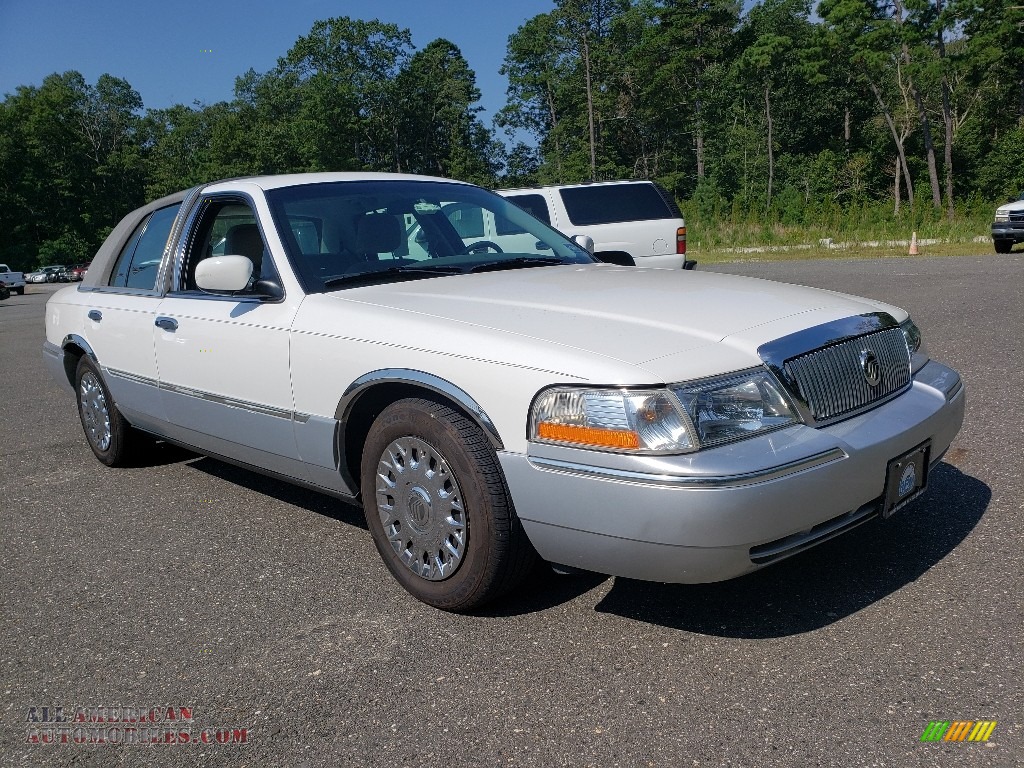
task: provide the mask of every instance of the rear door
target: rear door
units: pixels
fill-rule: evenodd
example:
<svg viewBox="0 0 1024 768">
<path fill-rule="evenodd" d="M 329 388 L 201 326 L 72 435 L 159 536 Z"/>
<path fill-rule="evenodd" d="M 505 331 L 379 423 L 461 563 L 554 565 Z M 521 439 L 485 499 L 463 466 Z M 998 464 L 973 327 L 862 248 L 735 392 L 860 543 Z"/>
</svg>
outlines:
<svg viewBox="0 0 1024 768">
<path fill-rule="evenodd" d="M 83 296 L 85 315 L 83 333 L 103 370 L 105 380 L 120 410 L 137 426 L 154 426 L 162 417 L 162 406 L 157 389 L 158 379 L 154 348 L 155 318 L 161 299 L 161 266 L 171 229 L 180 206 L 176 204 L 155 211 L 142 220 L 119 254 L 106 285 L 94 287 Z"/>
</svg>

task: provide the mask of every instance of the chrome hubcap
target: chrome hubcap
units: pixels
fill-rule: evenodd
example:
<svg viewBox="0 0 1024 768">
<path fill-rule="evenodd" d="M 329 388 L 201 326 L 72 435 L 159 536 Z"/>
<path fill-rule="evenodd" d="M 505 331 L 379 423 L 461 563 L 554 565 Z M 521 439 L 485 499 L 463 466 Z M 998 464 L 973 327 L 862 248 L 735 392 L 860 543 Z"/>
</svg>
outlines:
<svg viewBox="0 0 1024 768">
<path fill-rule="evenodd" d="M 465 553 L 468 532 L 460 487 L 445 458 L 431 446 L 419 438 L 408 436 L 393 441 L 382 454 L 378 463 L 376 490 L 377 507 L 385 534 L 400 560 L 412 571 L 422 578 L 431 581 L 439 581 L 451 576 L 459 566 Z"/>
<path fill-rule="evenodd" d="M 91 443 L 100 451 L 105 451 L 109 448 L 111 440 L 110 420 L 107 402 L 102 388 L 96 376 L 91 372 L 86 372 L 81 379 L 79 392 L 82 418 L 86 434 Z"/>
</svg>

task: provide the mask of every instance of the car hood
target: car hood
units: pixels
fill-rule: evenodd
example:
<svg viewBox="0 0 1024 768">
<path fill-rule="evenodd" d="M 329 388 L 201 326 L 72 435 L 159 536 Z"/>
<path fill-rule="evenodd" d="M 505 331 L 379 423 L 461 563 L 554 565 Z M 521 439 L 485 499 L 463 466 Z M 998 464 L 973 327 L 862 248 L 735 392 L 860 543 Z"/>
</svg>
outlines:
<svg viewBox="0 0 1024 768">
<path fill-rule="evenodd" d="M 1024 210 L 1024 200 L 1017 200 L 997 207 L 997 212 L 1012 212 Z"/>
<path fill-rule="evenodd" d="M 647 369 L 654 378 L 671 380 L 673 366 L 657 365 L 689 351 L 716 346 L 731 349 L 735 354 L 706 352 L 700 356 L 714 373 L 757 363 L 756 349 L 760 344 L 806 327 L 865 312 L 892 311 L 901 320 L 903 312 L 891 306 L 832 292 L 738 276 L 694 271 L 628 268 L 602 264 L 544 267 L 437 278 L 347 289 L 328 295 L 343 301 L 372 305 L 382 310 L 378 317 L 430 326 L 457 324 L 490 333 L 474 334 L 475 339 L 491 337 L 525 343 L 505 344 L 502 350 L 560 347 L 564 354 L 583 352 Z M 440 334 L 419 337 L 432 338 L 444 345 Z M 693 372 L 692 355 L 684 367 Z"/>
</svg>

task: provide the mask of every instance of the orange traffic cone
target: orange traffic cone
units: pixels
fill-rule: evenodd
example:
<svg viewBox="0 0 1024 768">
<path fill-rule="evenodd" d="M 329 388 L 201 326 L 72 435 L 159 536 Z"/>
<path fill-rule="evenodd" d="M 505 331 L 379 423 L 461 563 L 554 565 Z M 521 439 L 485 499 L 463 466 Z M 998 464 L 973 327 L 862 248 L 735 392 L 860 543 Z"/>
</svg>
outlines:
<svg viewBox="0 0 1024 768">
<path fill-rule="evenodd" d="M 912 234 L 912 238 L 910 244 L 909 251 L 909 255 L 919 255 L 918 240 L 916 230 Z"/>
</svg>

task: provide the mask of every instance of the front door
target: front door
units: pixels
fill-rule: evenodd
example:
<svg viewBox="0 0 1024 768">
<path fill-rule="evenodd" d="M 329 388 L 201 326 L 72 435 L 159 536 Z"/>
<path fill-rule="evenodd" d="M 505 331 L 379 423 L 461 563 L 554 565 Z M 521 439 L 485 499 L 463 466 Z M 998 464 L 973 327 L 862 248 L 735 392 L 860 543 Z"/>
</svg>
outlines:
<svg viewBox="0 0 1024 768">
<path fill-rule="evenodd" d="M 298 457 L 292 423 L 293 401 L 289 368 L 289 330 L 299 301 L 264 301 L 244 291 L 232 296 L 211 295 L 196 288 L 194 277 L 197 262 L 218 255 L 244 255 L 254 262 L 253 281 L 260 278 L 280 281 L 253 207 L 244 197 L 213 197 L 203 200 L 192 230 L 187 235 L 184 258 L 173 285 L 157 311 L 156 353 L 162 398 L 168 421 L 176 428 L 175 436 L 206 451 L 288 474 L 294 473 L 294 462 Z"/>
</svg>

